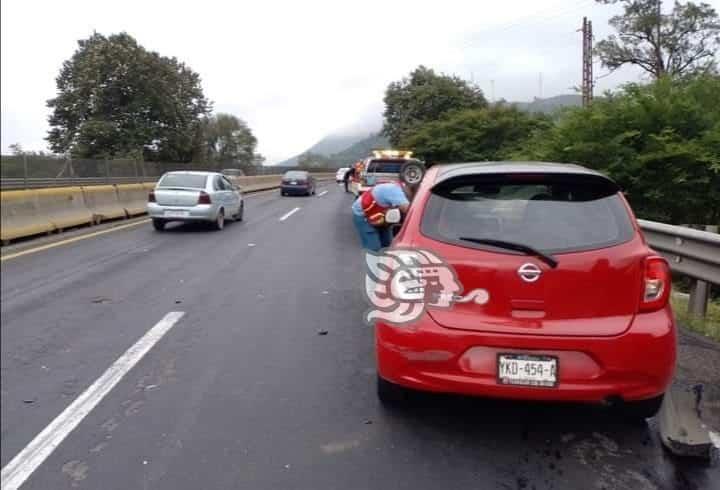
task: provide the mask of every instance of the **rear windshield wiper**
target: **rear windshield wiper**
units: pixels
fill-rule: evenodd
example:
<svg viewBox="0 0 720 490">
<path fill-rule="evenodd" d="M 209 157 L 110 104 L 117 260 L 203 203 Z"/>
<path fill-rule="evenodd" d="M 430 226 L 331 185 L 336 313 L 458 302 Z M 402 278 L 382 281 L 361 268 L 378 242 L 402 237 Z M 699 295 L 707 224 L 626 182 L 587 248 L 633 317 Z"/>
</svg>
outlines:
<svg viewBox="0 0 720 490">
<path fill-rule="evenodd" d="M 512 242 L 490 239 L 484 239 L 468 237 L 459 237 L 460 240 L 502 248 L 522 252 L 528 255 L 535 256 L 542 260 L 552 268 L 556 268 L 558 264 L 557 259 L 551 255 L 544 253 L 526 245 Z"/>
</svg>

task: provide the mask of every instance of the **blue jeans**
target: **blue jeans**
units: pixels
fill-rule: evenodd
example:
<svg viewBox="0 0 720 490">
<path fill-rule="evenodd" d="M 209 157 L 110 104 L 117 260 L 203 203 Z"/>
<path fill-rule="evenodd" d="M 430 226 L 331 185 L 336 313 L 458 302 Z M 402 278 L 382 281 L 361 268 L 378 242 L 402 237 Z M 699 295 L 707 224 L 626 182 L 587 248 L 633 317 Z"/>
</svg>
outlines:
<svg viewBox="0 0 720 490">
<path fill-rule="evenodd" d="M 358 233 L 363 247 L 365 249 L 377 252 L 383 248 L 388 247 L 392 240 L 392 234 L 390 228 L 384 227 L 381 228 L 375 227 L 369 224 L 364 216 L 359 216 L 353 213 L 353 222 Z"/>
</svg>

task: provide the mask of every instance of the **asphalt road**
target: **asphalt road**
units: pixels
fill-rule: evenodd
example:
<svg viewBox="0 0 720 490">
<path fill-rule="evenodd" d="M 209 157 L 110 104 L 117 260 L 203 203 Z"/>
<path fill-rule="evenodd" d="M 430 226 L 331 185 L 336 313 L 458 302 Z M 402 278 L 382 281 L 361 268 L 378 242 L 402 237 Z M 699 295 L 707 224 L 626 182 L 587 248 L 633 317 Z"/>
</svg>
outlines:
<svg viewBox="0 0 720 490">
<path fill-rule="evenodd" d="M 374 395 L 373 331 L 363 325 L 362 258 L 350 219 L 350 196 L 331 183 L 317 190 L 330 192 L 314 198 L 281 198 L 276 191 L 248 197 L 244 223 L 231 223 L 220 233 L 197 227 L 176 227 L 159 234 L 147 223 L 8 260 L 2 263 L 2 355 L 1 460 L 3 468 L 168 312 L 179 311 L 185 314 L 97 404 L 28 478 L 22 489 L 365 489 L 369 488 L 408 489 L 718 489 L 719 470 L 700 463 L 676 461 L 662 449 L 653 425 L 627 425 L 608 416 L 603 410 L 580 407 L 496 402 L 445 397 L 421 398 L 417 406 L 401 411 L 383 409 Z"/>
</svg>

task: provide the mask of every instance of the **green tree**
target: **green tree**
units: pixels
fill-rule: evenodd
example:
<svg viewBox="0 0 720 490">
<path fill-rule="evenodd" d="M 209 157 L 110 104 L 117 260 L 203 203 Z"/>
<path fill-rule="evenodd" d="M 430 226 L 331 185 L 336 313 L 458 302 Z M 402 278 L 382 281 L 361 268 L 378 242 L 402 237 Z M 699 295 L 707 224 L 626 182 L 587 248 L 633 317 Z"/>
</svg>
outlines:
<svg viewBox="0 0 720 490">
<path fill-rule="evenodd" d="M 78 42 L 79 47 L 70 59 L 64 62 L 56 81 L 58 95 L 46 103 L 52 112 L 49 118 L 50 128 L 47 139 L 53 151 L 83 158 L 112 158 L 141 153 L 149 160 L 188 161 L 192 158 L 194 141 L 201 116 L 209 112 L 209 104 L 202 91 L 199 75 L 175 58 L 163 57 L 140 46 L 135 39 L 126 33 L 114 34 L 107 37 L 95 32 L 90 38 Z"/>
<path fill-rule="evenodd" d="M 422 123 L 434 121 L 451 112 L 467 109 L 479 109 L 487 106 L 487 102 L 479 88 L 455 76 L 436 74 L 434 70 L 425 67 L 421 65 L 402 80 L 391 83 L 387 88 L 384 99 L 385 105 L 383 134 L 389 138 L 391 144 L 398 145 L 406 133 Z"/>
<path fill-rule="evenodd" d="M 590 108 L 568 109 L 550 129 L 536 133 L 524 146 L 523 150 L 515 153 L 516 158 L 579 163 L 601 171 L 613 177 L 625 191 L 639 217 L 679 224 L 686 223 L 712 224 L 720 222 L 720 77 L 715 74 L 680 79 L 663 78 L 649 85 L 630 84 L 621 91 L 596 100 Z"/>
<path fill-rule="evenodd" d="M 548 117 L 540 114 L 534 115 L 519 110 L 512 106 L 494 105 L 488 108 L 466 110 L 453 113 L 440 120 L 427 123 L 418 127 L 414 131 L 406 132 L 400 143 L 403 148 L 410 148 L 420 157 L 430 164 L 438 163 L 500 160 L 506 159 L 532 135 L 534 131 L 549 127 L 550 121 Z"/>
<path fill-rule="evenodd" d="M 246 123 L 234 115 L 219 113 L 203 120 L 201 127 L 202 135 L 201 147 L 202 159 L 209 163 L 224 165 L 251 166 L 255 164 L 257 140 Z"/>
<path fill-rule="evenodd" d="M 717 68 L 717 51 L 720 46 L 720 21 L 715 10 L 708 4 L 676 1 L 671 12 L 667 14 L 661 12 L 662 0 L 596 0 L 604 4 L 622 2 L 624 7 L 623 14 L 612 17 L 609 22 L 619 33 L 599 42 L 595 48 L 604 66 L 614 70 L 626 64 L 636 65 L 656 78 L 668 75 L 673 77 L 696 73 L 706 73 Z"/>
</svg>

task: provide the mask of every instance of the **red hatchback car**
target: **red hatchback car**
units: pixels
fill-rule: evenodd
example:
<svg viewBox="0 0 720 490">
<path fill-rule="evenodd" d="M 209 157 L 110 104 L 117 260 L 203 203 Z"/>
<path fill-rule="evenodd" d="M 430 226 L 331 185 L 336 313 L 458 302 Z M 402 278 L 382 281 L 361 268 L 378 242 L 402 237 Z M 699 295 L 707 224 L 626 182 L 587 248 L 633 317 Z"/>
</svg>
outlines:
<svg viewBox="0 0 720 490">
<path fill-rule="evenodd" d="M 667 262 L 649 247 L 624 196 L 614 182 L 600 173 L 575 165 L 547 163 L 489 162 L 435 166 L 428 170 L 390 250 L 415 249 L 430 251 L 449 267 L 463 293 L 480 289 L 483 301 L 460 301 L 461 296 L 447 308 L 426 307 L 415 321 L 404 326 L 375 321 L 379 397 L 384 403 L 405 400 L 409 389 L 515 399 L 565 401 L 613 404 L 632 417 L 650 417 L 656 413 L 674 373 L 676 354 L 676 329 L 669 301 L 671 278 Z"/>
</svg>

